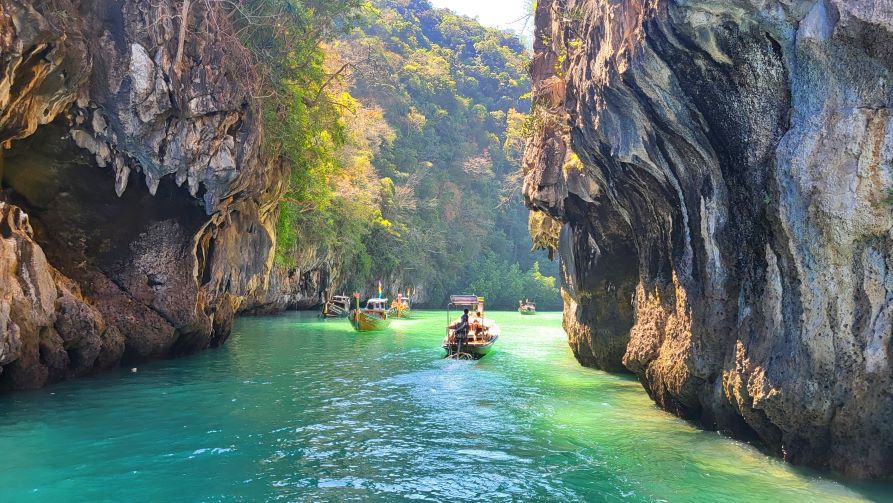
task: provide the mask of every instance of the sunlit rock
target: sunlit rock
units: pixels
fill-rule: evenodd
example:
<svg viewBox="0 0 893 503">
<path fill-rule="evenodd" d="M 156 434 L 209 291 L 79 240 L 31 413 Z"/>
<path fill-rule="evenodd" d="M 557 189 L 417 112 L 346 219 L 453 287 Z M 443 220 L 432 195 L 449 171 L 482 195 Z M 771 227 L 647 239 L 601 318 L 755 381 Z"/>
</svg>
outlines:
<svg viewBox="0 0 893 503">
<path fill-rule="evenodd" d="M 881 2 L 855 1 L 732 2 L 640 0 L 546 0 L 538 3 L 536 52 L 532 67 L 539 131 L 527 146 L 525 194 L 531 207 L 565 223 L 559 248 L 565 273 L 566 325 L 574 352 L 583 364 L 614 370 L 621 367 L 635 372 L 658 405 L 708 427 L 759 438 L 789 461 L 831 468 L 859 478 L 893 475 L 893 370 L 889 364 L 893 348 L 893 216 L 888 197 L 893 184 L 893 125 L 890 120 L 893 12 Z M 579 170 L 563 169 L 572 154 L 580 158 Z"/>
</svg>

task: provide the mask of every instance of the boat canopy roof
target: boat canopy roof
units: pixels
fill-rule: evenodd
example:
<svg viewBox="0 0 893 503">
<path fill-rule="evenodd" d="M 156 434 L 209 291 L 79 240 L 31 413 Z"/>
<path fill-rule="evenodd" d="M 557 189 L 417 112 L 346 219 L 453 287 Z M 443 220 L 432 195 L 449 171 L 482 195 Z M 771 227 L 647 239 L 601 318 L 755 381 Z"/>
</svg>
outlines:
<svg viewBox="0 0 893 503">
<path fill-rule="evenodd" d="M 484 298 L 473 295 L 450 295 L 450 303 L 457 306 L 476 306 L 480 303 L 484 303 Z"/>
</svg>

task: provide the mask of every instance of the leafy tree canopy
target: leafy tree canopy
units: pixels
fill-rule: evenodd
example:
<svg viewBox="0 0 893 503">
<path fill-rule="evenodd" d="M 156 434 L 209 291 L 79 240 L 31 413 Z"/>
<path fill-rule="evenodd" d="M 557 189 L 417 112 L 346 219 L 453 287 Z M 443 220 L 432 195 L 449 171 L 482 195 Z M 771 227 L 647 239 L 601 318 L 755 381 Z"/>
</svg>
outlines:
<svg viewBox="0 0 893 503">
<path fill-rule="evenodd" d="M 345 289 L 367 289 L 380 279 L 395 292 L 413 289 L 432 305 L 441 305 L 450 293 L 475 293 L 488 296 L 491 307 L 514 308 L 519 298 L 537 299 L 543 307 L 561 305 L 555 281 L 557 266 L 542 256 L 531 253 L 526 210 L 521 203 L 519 167 L 529 107 L 528 55 L 518 38 L 442 9 L 434 9 L 427 0 L 319 1 L 313 12 L 327 20 L 329 36 L 307 37 L 311 24 L 298 22 L 290 35 L 305 34 L 271 77 L 280 100 L 266 109 L 273 144 L 293 168 L 289 189 L 281 210 L 278 260 L 285 265 L 309 254 L 325 254 L 338 263 Z M 282 1 L 309 10 L 312 2 Z"/>
</svg>

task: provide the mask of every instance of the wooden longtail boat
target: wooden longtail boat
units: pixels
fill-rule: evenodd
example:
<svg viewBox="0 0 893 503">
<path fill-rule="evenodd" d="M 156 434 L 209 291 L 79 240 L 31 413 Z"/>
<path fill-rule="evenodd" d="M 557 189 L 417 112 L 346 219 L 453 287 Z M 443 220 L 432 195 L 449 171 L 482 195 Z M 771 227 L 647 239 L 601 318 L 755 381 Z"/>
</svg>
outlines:
<svg viewBox="0 0 893 503">
<path fill-rule="evenodd" d="M 519 306 L 518 310 L 520 314 L 525 315 L 536 315 L 536 306 L 534 302 L 526 300 L 522 301 L 519 301 Z"/>
<path fill-rule="evenodd" d="M 350 297 L 343 295 L 336 295 L 324 304 L 320 317 L 326 318 L 347 317 L 350 312 Z"/>
<path fill-rule="evenodd" d="M 478 359 L 489 353 L 500 336 L 499 326 L 493 320 L 484 317 L 484 298 L 473 295 L 452 295 L 448 310 L 448 321 L 452 319 L 451 314 L 451 308 L 469 309 L 469 318 L 467 327 L 462 325 L 461 318 L 448 324 L 447 329 L 447 334 L 441 346 L 446 350 L 448 358 L 467 359 Z"/>
<path fill-rule="evenodd" d="M 367 331 L 376 331 L 383 330 L 389 327 L 390 321 L 388 314 L 387 303 L 387 299 L 377 298 L 372 298 L 367 301 L 365 308 L 361 309 L 358 307 L 350 312 L 350 321 L 355 330 L 362 332 Z M 359 305 L 359 299 L 357 295 L 357 302 Z"/>
</svg>

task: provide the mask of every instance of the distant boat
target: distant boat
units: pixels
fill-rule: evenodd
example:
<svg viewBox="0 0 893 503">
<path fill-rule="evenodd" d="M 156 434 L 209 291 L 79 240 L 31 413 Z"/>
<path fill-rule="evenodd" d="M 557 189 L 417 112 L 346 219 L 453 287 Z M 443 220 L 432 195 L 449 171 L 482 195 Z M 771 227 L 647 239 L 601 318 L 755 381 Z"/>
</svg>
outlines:
<svg viewBox="0 0 893 503">
<path fill-rule="evenodd" d="M 484 298 L 473 295 L 452 295 L 448 309 L 448 320 L 451 319 L 451 308 L 457 308 L 461 310 L 470 309 L 468 327 L 461 326 L 461 317 L 448 325 L 447 334 L 443 341 L 442 347 L 446 350 L 448 358 L 467 359 L 478 359 L 488 354 L 498 339 L 500 334 L 498 325 L 492 320 L 484 317 Z"/>
<path fill-rule="evenodd" d="M 536 315 L 536 306 L 534 302 L 526 300 L 522 301 L 519 301 L 519 306 L 518 310 L 520 314 L 525 315 Z"/>
<path fill-rule="evenodd" d="M 390 323 L 387 306 L 388 299 L 380 298 L 370 298 L 366 303 L 366 307 L 362 309 L 358 307 L 350 312 L 350 322 L 356 330 L 362 332 L 383 330 L 389 327 Z M 358 294 L 355 294 L 355 298 L 359 299 Z"/>
<path fill-rule="evenodd" d="M 409 298 L 399 293 L 397 297 L 392 303 L 389 311 L 389 315 L 394 318 L 409 319 L 411 316 L 411 306 Z"/>
<path fill-rule="evenodd" d="M 350 312 L 350 297 L 343 295 L 335 295 L 329 301 L 324 304 L 320 317 L 327 318 L 346 317 Z"/>
</svg>

